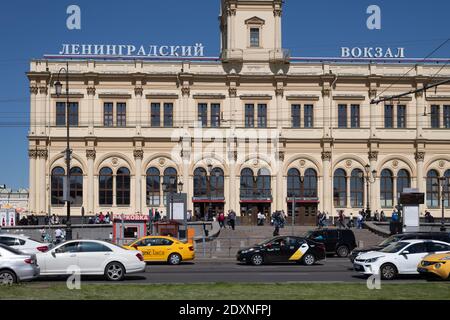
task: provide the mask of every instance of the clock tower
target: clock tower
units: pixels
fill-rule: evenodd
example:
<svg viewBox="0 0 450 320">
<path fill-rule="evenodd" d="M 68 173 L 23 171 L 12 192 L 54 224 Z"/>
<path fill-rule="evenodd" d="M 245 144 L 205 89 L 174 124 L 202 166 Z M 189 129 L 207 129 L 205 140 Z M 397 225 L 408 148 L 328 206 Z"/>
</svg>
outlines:
<svg viewBox="0 0 450 320">
<path fill-rule="evenodd" d="M 281 23 L 283 0 L 221 0 L 221 13 L 220 18 L 221 40 L 221 58 L 224 63 L 231 62 L 235 63 L 244 62 L 256 62 L 287 63 L 289 59 L 289 55 L 287 50 L 282 49 L 282 40 Z"/>
</svg>

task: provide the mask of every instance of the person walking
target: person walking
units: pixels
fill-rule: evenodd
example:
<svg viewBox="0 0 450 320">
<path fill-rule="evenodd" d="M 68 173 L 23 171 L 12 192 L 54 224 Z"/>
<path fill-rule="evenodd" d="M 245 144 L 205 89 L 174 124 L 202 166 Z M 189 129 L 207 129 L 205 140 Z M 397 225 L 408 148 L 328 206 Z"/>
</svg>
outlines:
<svg viewBox="0 0 450 320">
<path fill-rule="evenodd" d="M 266 218 L 264 214 L 259 211 L 257 217 L 257 225 L 259 226 L 263 226 Z"/>
<path fill-rule="evenodd" d="M 225 216 L 223 212 L 220 212 L 219 216 L 218 214 L 218 220 L 220 228 L 220 229 L 225 228 Z"/>
<path fill-rule="evenodd" d="M 228 216 L 229 221 L 231 229 L 234 230 L 235 230 L 236 217 L 236 213 L 233 211 L 235 210 L 231 210 Z"/>
<path fill-rule="evenodd" d="M 274 227 L 273 235 L 274 237 L 279 235 L 280 223 L 280 219 L 281 213 L 279 211 L 275 211 L 272 216 L 272 219 Z"/>
<path fill-rule="evenodd" d="M 338 214 L 338 227 L 341 228 L 341 227 L 345 229 L 346 229 L 345 222 L 345 218 L 344 211 L 342 210 L 340 210 Z"/>
<path fill-rule="evenodd" d="M 63 240 L 63 231 L 59 228 L 55 230 L 55 236 L 56 244 L 58 244 L 62 242 Z"/>
</svg>

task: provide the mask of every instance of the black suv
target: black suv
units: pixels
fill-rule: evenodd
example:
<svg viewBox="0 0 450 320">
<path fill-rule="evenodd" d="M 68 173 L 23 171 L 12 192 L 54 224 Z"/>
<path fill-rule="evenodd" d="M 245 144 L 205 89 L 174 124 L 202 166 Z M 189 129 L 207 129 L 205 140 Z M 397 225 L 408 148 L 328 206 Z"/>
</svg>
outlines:
<svg viewBox="0 0 450 320">
<path fill-rule="evenodd" d="M 432 240 L 441 241 L 445 242 L 450 243 L 450 233 L 446 232 L 416 232 L 412 233 L 408 233 L 392 235 L 384 240 L 376 246 L 366 248 L 362 249 L 354 249 L 351 253 L 349 257 L 352 263 L 353 263 L 356 257 L 360 254 L 365 252 L 374 251 L 378 251 L 386 247 L 392 243 L 404 240 L 411 240 L 415 239 Z"/>
<path fill-rule="evenodd" d="M 311 240 L 323 243 L 325 245 L 326 253 L 329 254 L 336 254 L 340 257 L 347 257 L 353 249 L 357 247 L 355 236 L 352 230 L 348 229 L 319 229 L 308 232 L 305 237 Z"/>
</svg>

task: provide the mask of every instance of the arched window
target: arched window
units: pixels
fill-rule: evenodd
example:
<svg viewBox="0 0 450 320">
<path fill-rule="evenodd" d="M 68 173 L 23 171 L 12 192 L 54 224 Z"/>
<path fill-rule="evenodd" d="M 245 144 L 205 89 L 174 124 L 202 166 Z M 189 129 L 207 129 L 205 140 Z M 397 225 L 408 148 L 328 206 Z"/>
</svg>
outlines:
<svg viewBox="0 0 450 320">
<path fill-rule="evenodd" d="M 381 207 L 384 208 L 389 208 L 393 207 L 393 175 L 391 171 L 387 169 L 385 169 L 381 172 L 380 183 L 380 193 Z"/>
<path fill-rule="evenodd" d="M 194 197 L 197 198 L 206 198 L 208 197 L 207 184 L 207 174 L 205 169 L 203 168 L 197 168 L 194 172 Z"/>
<path fill-rule="evenodd" d="M 241 171 L 240 184 L 240 195 L 241 199 L 251 199 L 253 198 L 254 188 L 254 181 L 253 172 L 250 168 L 246 168 Z"/>
<path fill-rule="evenodd" d="M 257 199 L 263 199 L 270 198 L 271 196 L 271 177 L 270 172 L 267 168 L 263 168 L 258 171 L 258 176 L 256 182 L 256 191 Z"/>
<path fill-rule="evenodd" d="M 218 168 L 214 168 L 211 173 L 210 180 L 210 189 L 211 197 L 214 199 L 223 199 L 224 197 L 224 173 L 222 169 Z"/>
<path fill-rule="evenodd" d="M 337 169 L 334 174 L 333 185 L 334 206 L 340 208 L 346 207 L 347 205 L 347 181 L 346 172 L 342 169 Z"/>
<path fill-rule="evenodd" d="M 163 182 L 164 200 L 164 204 L 167 204 L 167 194 L 171 192 L 174 193 L 178 192 L 177 191 L 177 186 L 178 180 L 177 171 L 175 168 L 169 167 L 171 168 L 167 168 L 164 172 Z"/>
<path fill-rule="evenodd" d="M 447 170 L 444 175 L 445 179 L 446 177 L 444 184 L 444 207 L 446 208 L 450 208 L 450 170 Z"/>
<path fill-rule="evenodd" d="M 51 177 L 51 204 L 56 206 L 60 206 L 64 205 L 64 199 L 63 201 L 64 193 L 64 181 L 65 173 L 64 169 L 60 167 L 57 167 L 52 170 Z"/>
<path fill-rule="evenodd" d="M 364 174 L 362 170 L 358 169 L 354 169 L 351 174 L 350 187 L 351 206 L 354 208 L 361 208 L 363 207 L 364 199 Z"/>
<path fill-rule="evenodd" d="M 116 179 L 116 202 L 118 206 L 126 206 L 130 205 L 130 173 L 129 169 L 122 167 L 124 168 L 120 168 L 117 170 Z"/>
<path fill-rule="evenodd" d="M 287 184 L 287 194 L 288 198 L 296 197 L 300 197 L 301 181 L 300 177 L 300 173 L 297 169 L 293 168 L 288 171 Z"/>
<path fill-rule="evenodd" d="M 109 168 L 102 168 L 99 173 L 99 202 L 100 206 L 113 205 L 113 173 L 111 169 Z"/>
<path fill-rule="evenodd" d="M 159 206 L 160 204 L 160 171 L 156 168 L 152 167 L 147 170 L 146 177 L 146 190 L 147 194 L 146 196 L 147 202 L 147 206 Z"/>
<path fill-rule="evenodd" d="M 83 172 L 80 168 L 76 167 L 70 169 L 70 192 L 71 204 L 74 206 L 82 206 L 83 202 Z"/>
<path fill-rule="evenodd" d="M 398 172 L 397 177 L 397 198 L 399 198 L 401 193 L 403 193 L 403 190 L 406 188 L 410 188 L 411 186 L 411 182 L 410 175 L 408 171 L 404 169 L 402 169 Z"/>
<path fill-rule="evenodd" d="M 439 206 L 440 197 L 439 195 L 440 191 L 439 176 L 438 172 L 435 170 L 430 170 L 427 175 L 427 181 L 426 185 L 427 185 L 426 191 L 427 205 L 428 208 L 438 208 Z"/>
<path fill-rule="evenodd" d="M 305 172 L 304 181 L 304 191 L 302 196 L 305 198 L 317 198 L 317 174 L 315 170 L 311 169 L 307 169 Z"/>
</svg>

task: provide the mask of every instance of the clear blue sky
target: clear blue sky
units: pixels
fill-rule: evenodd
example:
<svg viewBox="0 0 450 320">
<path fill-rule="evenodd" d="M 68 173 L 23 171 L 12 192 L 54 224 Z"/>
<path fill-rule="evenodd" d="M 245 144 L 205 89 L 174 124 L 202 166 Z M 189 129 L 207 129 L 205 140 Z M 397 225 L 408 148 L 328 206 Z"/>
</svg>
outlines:
<svg viewBox="0 0 450 320">
<path fill-rule="evenodd" d="M 220 0 L 166 0 L 162 1 L 144 0 L 115 1 L 109 0 L 47 0 L 33 1 L 16 0 L 1 2 L 0 7 L 0 151 L 0 183 L 15 188 L 28 186 L 27 126 L 29 119 L 29 89 L 25 73 L 30 59 L 39 58 L 48 53 L 59 53 L 63 43 L 123 44 L 190 45 L 200 41 L 205 47 L 205 56 L 215 56 L 219 55 L 219 40 L 218 17 Z M 446 39 L 450 37 L 450 26 L 449 22 L 450 0 L 371 0 L 287 0 L 283 20 L 283 46 L 292 50 L 292 56 L 340 56 L 340 46 L 405 47 L 407 57 L 423 58 Z M 82 12 L 82 31 L 71 31 L 66 28 L 66 8 L 72 4 L 80 5 Z M 366 26 L 366 8 L 372 4 L 380 5 L 382 12 L 382 30 L 369 31 Z M 450 45 L 446 44 L 434 57 L 450 58 Z"/>
</svg>

